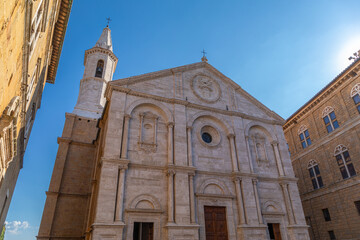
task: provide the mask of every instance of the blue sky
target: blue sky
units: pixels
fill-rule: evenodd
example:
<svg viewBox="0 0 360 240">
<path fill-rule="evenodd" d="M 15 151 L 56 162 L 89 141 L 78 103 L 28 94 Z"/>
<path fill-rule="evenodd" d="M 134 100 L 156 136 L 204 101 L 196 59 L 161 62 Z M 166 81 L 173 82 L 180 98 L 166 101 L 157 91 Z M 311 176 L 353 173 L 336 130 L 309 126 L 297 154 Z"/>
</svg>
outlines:
<svg viewBox="0 0 360 240">
<path fill-rule="evenodd" d="M 40 222 L 45 201 L 45 192 L 48 188 L 57 151 L 57 137 L 61 136 L 65 118 L 65 112 L 72 112 L 76 102 L 80 83 L 84 69 L 83 65 L 84 51 L 94 46 L 106 24 L 105 18 L 109 16 L 114 20 L 110 23 L 115 54 L 119 59 L 114 77 L 116 79 L 188 64 L 200 61 L 203 47 L 207 52 L 209 63 L 236 82 L 252 95 L 284 118 L 288 117 L 337 75 L 350 63 L 347 59 L 352 53 L 360 49 L 360 24 L 358 18 L 360 7 L 360 1 L 351 0 L 343 1 L 318 0 L 288 1 L 245 0 L 239 1 L 188 0 L 178 1 L 171 0 L 143 1 L 103 1 L 88 0 L 86 1 L 74 1 L 55 84 L 46 84 L 41 107 L 38 111 L 24 159 L 24 167 L 20 173 L 15 191 L 7 218 L 10 226 L 4 239 L 9 240 L 19 239 L 24 240 L 35 239 Z"/>
</svg>

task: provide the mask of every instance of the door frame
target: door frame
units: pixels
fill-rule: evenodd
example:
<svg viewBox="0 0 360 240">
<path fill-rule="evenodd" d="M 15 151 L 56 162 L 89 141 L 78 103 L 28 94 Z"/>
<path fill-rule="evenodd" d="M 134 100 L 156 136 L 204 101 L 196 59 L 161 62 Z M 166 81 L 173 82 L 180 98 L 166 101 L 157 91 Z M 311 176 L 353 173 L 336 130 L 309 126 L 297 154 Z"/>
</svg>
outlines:
<svg viewBox="0 0 360 240">
<path fill-rule="evenodd" d="M 206 239 L 205 221 L 204 206 L 225 207 L 226 215 L 226 221 L 227 227 L 228 239 L 236 239 L 236 216 L 237 210 L 232 208 L 235 203 L 233 203 L 235 196 L 223 196 L 225 195 L 218 196 L 203 194 L 197 194 L 197 217 L 200 227 L 199 231 L 200 235 L 200 239 Z"/>
</svg>

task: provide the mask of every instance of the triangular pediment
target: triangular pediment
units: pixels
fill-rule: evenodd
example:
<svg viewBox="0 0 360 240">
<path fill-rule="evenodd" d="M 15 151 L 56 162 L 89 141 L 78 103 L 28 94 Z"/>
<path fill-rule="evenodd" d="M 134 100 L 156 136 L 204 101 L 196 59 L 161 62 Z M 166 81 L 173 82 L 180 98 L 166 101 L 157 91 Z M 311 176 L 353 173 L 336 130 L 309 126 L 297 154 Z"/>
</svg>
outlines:
<svg viewBox="0 0 360 240">
<path fill-rule="evenodd" d="M 112 81 L 111 85 L 129 89 L 129 90 L 170 99 L 184 100 L 194 104 L 201 105 L 218 109 L 223 110 L 239 112 L 247 115 L 270 120 L 283 121 L 281 117 L 269 109 L 240 87 L 239 85 L 206 62 L 200 62 L 182 66 L 149 73 Z"/>
</svg>

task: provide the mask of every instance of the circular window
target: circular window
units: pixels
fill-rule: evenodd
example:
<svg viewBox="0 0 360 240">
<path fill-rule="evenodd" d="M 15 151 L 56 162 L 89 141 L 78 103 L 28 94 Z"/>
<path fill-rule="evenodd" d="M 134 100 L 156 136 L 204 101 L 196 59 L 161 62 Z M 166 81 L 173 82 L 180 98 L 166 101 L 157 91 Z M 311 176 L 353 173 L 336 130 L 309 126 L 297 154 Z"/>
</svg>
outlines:
<svg viewBox="0 0 360 240">
<path fill-rule="evenodd" d="M 203 134 L 202 132 L 202 137 L 203 141 L 207 143 L 211 143 L 212 141 L 212 137 L 209 133 L 205 132 Z"/>
<path fill-rule="evenodd" d="M 208 147 L 212 147 L 216 146 L 220 143 L 221 139 L 219 131 L 213 126 L 208 124 L 206 125 L 201 127 L 200 130 L 197 135 L 198 135 L 199 139 L 204 146 Z"/>
</svg>

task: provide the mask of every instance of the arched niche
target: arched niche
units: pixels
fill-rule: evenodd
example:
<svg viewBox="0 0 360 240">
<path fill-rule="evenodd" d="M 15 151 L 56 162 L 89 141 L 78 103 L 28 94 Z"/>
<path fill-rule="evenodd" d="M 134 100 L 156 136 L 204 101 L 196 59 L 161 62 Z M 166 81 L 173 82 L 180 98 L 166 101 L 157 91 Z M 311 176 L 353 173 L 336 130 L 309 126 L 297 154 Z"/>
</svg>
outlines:
<svg viewBox="0 0 360 240">
<path fill-rule="evenodd" d="M 174 122 L 173 117 L 173 115 L 169 109 L 162 103 L 158 101 L 151 99 L 141 99 L 133 102 L 126 108 L 125 113 L 131 116 L 135 108 L 137 108 L 141 106 L 148 106 L 152 107 L 155 111 L 157 111 L 163 116 L 165 121 L 168 123 L 172 123 Z"/>
<path fill-rule="evenodd" d="M 135 209 L 139 210 L 143 209 L 152 210 L 162 210 L 160 203 L 154 196 L 147 194 L 143 194 L 134 198 L 131 202 L 129 208 L 131 209 Z"/>
<path fill-rule="evenodd" d="M 245 131 L 247 138 L 247 143 L 249 147 L 251 161 L 253 166 L 256 173 L 271 174 L 277 174 L 275 159 L 274 150 L 272 144 L 274 142 L 276 142 L 276 136 L 270 131 L 264 125 L 260 123 L 251 122 L 246 126 Z"/>
<path fill-rule="evenodd" d="M 208 179 L 204 180 L 200 186 L 198 187 L 197 192 L 201 194 L 220 195 L 230 195 L 230 192 L 225 183 L 217 179 L 213 178 L 212 179 Z"/>
</svg>

